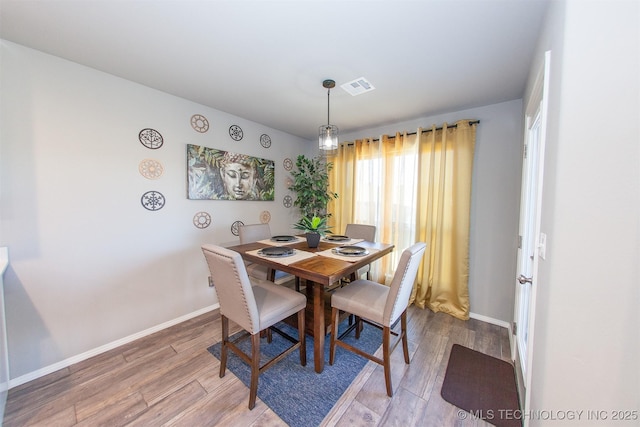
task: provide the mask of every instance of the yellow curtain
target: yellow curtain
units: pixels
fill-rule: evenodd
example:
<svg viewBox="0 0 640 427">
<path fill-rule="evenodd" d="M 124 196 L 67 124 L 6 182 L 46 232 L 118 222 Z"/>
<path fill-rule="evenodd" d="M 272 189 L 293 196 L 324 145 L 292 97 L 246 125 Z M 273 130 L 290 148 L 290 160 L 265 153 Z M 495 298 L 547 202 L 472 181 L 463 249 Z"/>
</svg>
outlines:
<svg viewBox="0 0 640 427">
<path fill-rule="evenodd" d="M 348 222 L 377 225 L 377 240 L 395 245 L 396 251 L 373 264 L 372 269 L 373 279 L 381 283 L 389 283 L 403 249 L 418 241 L 425 241 L 428 246 L 419 271 L 411 302 L 420 307 L 448 313 L 460 319 L 469 319 L 468 277 L 469 267 L 469 234 L 472 172 L 476 125 L 461 119 L 454 127 L 444 124 L 441 129 L 435 127 L 426 131 L 420 129 L 414 134 L 384 135 L 377 139 L 365 139 L 343 144 L 332 160 L 334 167 L 330 175 L 330 188 L 339 193 L 339 198 L 329 205 L 335 232 L 342 232 Z"/>
</svg>

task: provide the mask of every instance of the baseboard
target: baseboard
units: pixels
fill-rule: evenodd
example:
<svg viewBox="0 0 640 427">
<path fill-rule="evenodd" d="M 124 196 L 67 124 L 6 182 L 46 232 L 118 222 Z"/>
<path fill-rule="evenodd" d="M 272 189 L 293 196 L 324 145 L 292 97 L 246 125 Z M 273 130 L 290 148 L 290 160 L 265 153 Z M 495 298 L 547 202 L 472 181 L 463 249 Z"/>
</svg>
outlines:
<svg viewBox="0 0 640 427">
<path fill-rule="evenodd" d="M 145 330 L 80 354 L 40 369 L 10 380 L 8 384 L 9 389 L 23 384 L 90 358 L 123 345 L 152 334 L 190 319 L 214 310 L 219 308 L 219 304 L 215 304 L 204 308 Z"/>
</svg>

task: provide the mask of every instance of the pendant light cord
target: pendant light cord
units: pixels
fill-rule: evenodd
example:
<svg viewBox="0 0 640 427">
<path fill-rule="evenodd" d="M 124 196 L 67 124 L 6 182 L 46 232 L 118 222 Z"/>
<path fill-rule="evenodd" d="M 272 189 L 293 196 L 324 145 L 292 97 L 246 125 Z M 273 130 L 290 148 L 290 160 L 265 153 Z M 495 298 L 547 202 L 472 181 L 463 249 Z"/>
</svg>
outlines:
<svg viewBox="0 0 640 427">
<path fill-rule="evenodd" d="M 328 88 L 328 96 L 327 119 L 327 126 L 330 126 L 330 88 Z"/>
</svg>

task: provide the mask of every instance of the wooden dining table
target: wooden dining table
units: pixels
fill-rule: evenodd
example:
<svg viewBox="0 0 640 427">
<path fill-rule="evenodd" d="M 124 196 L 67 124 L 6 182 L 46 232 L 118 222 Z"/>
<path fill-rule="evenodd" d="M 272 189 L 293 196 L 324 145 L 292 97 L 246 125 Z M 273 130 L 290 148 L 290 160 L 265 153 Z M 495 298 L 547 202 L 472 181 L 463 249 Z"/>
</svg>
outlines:
<svg viewBox="0 0 640 427">
<path fill-rule="evenodd" d="M 284 258 L 269 257 L 257 254 L 256 250 L 271 246 L 263 241 L 231 246 L 227 248 L 241 254 L 242 258 L 247 261 L 265 265 L 273 269 L 291 274 L 301 280 L 306 281 L 307 306 L 306 325 L 306 332 L 313 337 L 315 371 L 319 373 L 324 369 L 324 357 L 325 337 L 330 330 L 331 316 L 326 311 L 330 312 L 330 304 L 326 304 L 329 289 L 342 279 L 356 273 L 361 268 L 393 251 L 395 245 L 389 244 L 361 241 L 353 244 L 367 249 L 368 254 L 363 256 L 344 258 L 331 256 L 328 252 L 332 249 L 342 246 L 339 242 L 331 242 L 322 240 L 317 248 L 309 248 L 307 242 L 300 240 L 291 244 L 279 245 L 289 247 L 307 257 L 288 264 Z"/>
</svg>

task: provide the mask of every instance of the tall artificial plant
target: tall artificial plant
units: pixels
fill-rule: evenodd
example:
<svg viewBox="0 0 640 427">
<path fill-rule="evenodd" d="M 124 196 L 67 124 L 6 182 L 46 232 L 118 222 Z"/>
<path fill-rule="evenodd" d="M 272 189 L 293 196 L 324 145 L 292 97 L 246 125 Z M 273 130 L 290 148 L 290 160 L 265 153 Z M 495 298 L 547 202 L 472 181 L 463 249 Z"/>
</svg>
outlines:
<svg viewBox="0 0 640 427">
<path fill-rule="evenodd" d="M 314 216 L 323 217 L 327 216 L 327 205 L 329 201 L 338 197 L 337 193 L 333 192 L 328 189 L 329 181 L 329 172 L 332 168 L 333 164 L 326 161 L 326 159 L 320 156 L 309 158 L 303 155 L 298 155 L 296 162 L 296 167 L 291 173 L 293 177 L 293 184 L 288 188 L 296 193 L 296 198 L 293 205 L 298 207 L 305 218 L 313 218 Z"/>
</svg>

